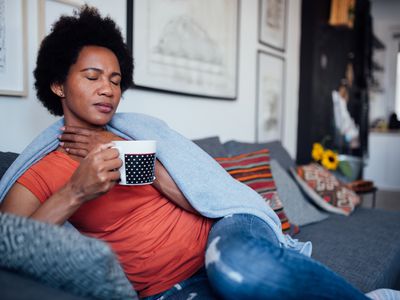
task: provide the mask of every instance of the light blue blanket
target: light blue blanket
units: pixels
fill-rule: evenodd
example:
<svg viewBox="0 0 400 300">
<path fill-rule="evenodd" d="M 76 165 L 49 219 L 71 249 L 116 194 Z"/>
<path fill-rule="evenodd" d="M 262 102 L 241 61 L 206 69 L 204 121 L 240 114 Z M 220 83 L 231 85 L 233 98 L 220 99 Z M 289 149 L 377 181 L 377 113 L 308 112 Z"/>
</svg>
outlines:
<svg viewBox="0 0 400 300">
<path fill-rule="evenodd" d="M 195 144 L 167 126 L 163 121 L 146 115 L 134 113 L 117 113 L 106 128 L 122 138 L 140 140 L 157 140 L 157 157 L 162 163 L 193 207 L 201 214 L 210 218 L 218 218 L 239 213 L 247 213 L 260 217 L 273 229 L 282 246 L 294 249 L 308 256 L 311 256 L 311 242 L 301 243 L 282 233 L 280 220 L 273 210 L 268 206 L 260 195 L 250 188 L 234 179 L 212 158 Z M 61 119 L 41 133 L 21 154 L 7 171 L 0 182 L 0 202 L 4 199 L 5 195 L 18 178 L 33 164 L 58 147 L 59 143 L 58 137 L 61 133 L 60 129 L 65 121 Z"/>
</svg>

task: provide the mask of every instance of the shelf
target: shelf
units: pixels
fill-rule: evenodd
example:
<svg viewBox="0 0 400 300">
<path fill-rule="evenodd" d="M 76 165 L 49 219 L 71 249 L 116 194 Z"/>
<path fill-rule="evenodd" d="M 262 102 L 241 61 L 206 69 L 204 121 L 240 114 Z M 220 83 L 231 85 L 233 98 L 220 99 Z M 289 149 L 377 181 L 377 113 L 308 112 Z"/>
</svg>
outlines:
<svg viewBox="0 0 400 300">
<path fill-rule="evenodd" d="M 377 50 L 385 50 L 386 48 L 384 44 L 374 35 L 376 34 L 373 34 L 373 48 Z"/>
<path fill-rule="evenodd" d="M 382 66 L 378 63 L 374 61 L 372 61 L 372 70 L 375 72 L 384 72 L 384 67 Z"/>
</svg>

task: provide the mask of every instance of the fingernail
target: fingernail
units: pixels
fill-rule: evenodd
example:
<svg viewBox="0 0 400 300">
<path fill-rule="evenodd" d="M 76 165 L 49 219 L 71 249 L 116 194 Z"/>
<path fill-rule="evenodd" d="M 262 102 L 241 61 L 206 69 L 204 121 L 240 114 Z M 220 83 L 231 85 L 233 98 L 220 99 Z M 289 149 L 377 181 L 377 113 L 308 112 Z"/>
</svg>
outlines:
<svg viewBox="0 0 400 300">
<path fill-rule="evenodd" d="M 65 148 L 65 151 L 68 152 L 69 152 L 69 148 Z"/>
<path fill-rule="evenodd" d="M 63 131 L 65 130 L 65 126 L 64 126 L 59 129 Z"/>
<path fill-rule="evenodd" d="M 64 142 L 60 142 L 59 145 L 63 147 L 64 146 Z"/>
</svg>

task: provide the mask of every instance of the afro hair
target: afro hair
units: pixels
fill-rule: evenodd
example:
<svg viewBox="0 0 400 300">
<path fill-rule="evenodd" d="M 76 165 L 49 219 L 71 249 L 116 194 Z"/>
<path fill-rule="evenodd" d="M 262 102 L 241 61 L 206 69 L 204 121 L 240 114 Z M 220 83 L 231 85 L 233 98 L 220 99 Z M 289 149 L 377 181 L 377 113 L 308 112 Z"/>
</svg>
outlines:
<svg viewBox="0 0 400 300">
<path fill-rule="evenodd" d="M 76 62 L 81 49 L 85 46 L 99 46 L 104 47 L 112 51 L 116 56 L 119 62 L 122 77 L 120 85 L 122 93 L 132 85 L 133 77 L 133 59 L 130 51 L 124 42 L 120 30 L 112 19 L 108 17 L 103 18 L 96 8 L 83 5 L 79 11 L 75 11 L 73 16 L 61 16 L 57 22 L 53 25 L 51 33 L 45 37 L 41 44 L 38 54 L 36 65 L 36 69 L 34 70 L 35 86 L 38 98 L 51 114 L 58 116 L 62 116 L 63 112 L 60 99 L 51 91 L 51 85 L 55 83 L 62 83 L 66 80 L 70 67 Z"/>
</svg>

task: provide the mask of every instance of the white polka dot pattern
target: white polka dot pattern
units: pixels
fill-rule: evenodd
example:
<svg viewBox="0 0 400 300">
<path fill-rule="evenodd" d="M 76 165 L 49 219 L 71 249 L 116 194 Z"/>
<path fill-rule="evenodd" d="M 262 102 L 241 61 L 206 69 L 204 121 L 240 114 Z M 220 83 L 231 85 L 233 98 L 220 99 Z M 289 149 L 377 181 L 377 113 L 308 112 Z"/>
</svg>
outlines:
<svg viewBox="0 0 400 300">
<path fill-rule="evenodd" d="M 155 156 L 154 152 L 149 154 L 125 154 L 126 184 L 144 184 L 153 182 L 154 178 L 154 164 Z"/>
</svg>

